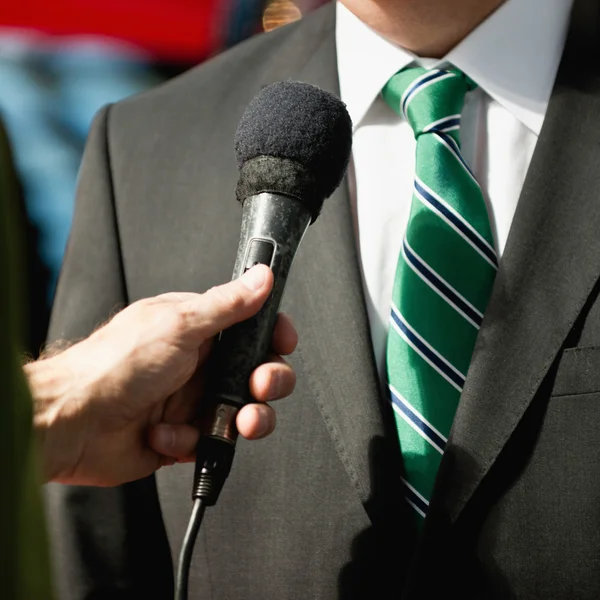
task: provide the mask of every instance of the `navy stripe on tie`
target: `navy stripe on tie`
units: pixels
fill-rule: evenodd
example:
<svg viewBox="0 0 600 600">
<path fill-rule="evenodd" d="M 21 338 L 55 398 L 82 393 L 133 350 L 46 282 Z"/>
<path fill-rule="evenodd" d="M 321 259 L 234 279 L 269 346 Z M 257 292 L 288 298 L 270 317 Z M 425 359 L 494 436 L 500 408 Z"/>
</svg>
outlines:
<svg viewBox="0 0 600 600">
<path fill-rule="evenodd" d="M 495 252 L 472 230 L 458 217 L 454 213 L 449 210 L 432 195 L 420 184 L 418 180 L 415 180 L 415 188 L 420 195 L 429 203 L 433 206 L 449 220 L 467 238 L 468 238 L 477 249 L 488 258 L 493 265 L 497 266 L 498 264 Z"/>
<path fill-rule="evenodd" d="M 438 133 L 443 132 L 447 129 L 460 126 L 461 124 L 461 117 L 451 117 L 441 121 L 437 123 L 432 127 L 428 127 L 424 129 L 424 133 Z"/>
<path fill-rule="evenodd" d="M 411 503 L 424 515 L 427 513 L 428 507 L 428 503 L 426 502 L 420 497 L 407 485 L 405 485 L 405 495 L 407 500 Z"/>
<path fill-rule="evenodd" d="M 396 310 L 391 310 L 391 317 L 396 325 L 402 332 L 414 347 L 420 351 L 434 366 L 450 380 L 462 390 L 465 382 L 465 378 L 454 370 L 441 358 L 417 337 L 405 324 Z"/>
<path fill-rule="evenodd" d="M 414 268 L 428 281 L 447 299 L 449 303 L 453 304 L 473 321 L 477 326 L 481 326 L 482 318 L 481 314 L 473 308 L 467 303 L 442 280 L 431 268 L 412 252 L 405 239 L 403 243 L 406 257 Z"/>
<path fill-rule="evenodd" d="M 395 394 L 394 390 L 390 386 L 390 393 L 393 404 L 403 413 L 420 431 L 426 439 L 436 446 L 439 452 L 443 454 L 447 441 L 419 417 L 421 416 L 417 414 L 412 409 Z"/>
<path fill-rule="evenodd" d="M 464 167 L 472 177 L 476 180 L 475 176 L 473 172 L 470 167 L 464 159 L 458 145 L 453 137 L 444 132 L 440 129 L 436 129 L 432 131 L 440 136 L 451 148 L 456 156 L 460 161 Z"/>
<path fill-rule="evenodd" d="M 450 119 L 443 124 L 443 127 L 439 127 L 439 130 L 443 132 L 445 129 L 449 129 L 455 127 L 460 126 L 461 122 L 461 118 L 453 118 L 455 119 Z M 434 131 L 438 129 L 437 126 L 434 130 Z"/>
<path fill-rule="evenodd" d="M 427 83 L 434 80 L 439 78 L 448 74 L 447 71 L 434 70 L 430 75 L 421 79 L 412 85 L 407 91 L 404 100 L 402 104 L 402 112 L 405 113 L 406 106 L 411 96 L 421 87 Z"/>
</svg>

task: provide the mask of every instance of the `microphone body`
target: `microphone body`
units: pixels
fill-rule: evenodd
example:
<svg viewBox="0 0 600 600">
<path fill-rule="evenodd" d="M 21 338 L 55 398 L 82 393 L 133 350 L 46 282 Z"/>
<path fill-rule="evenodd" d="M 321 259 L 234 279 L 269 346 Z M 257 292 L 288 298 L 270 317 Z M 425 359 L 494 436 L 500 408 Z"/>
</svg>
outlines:
<svg viewBox="0 0 600 600">
<path fill-rule="evenodd" d="M 304 204 L 297 199 L 280 194 L 263 192 L 244 199 L 240 239 L 232 279 L 238 278 L 254 265 L 264 264 L 270 267 L 275 278 L 272 291 L 262 308 L 255 316 L 222 332 L 215 344 L 210 360 L 208 388 L 203 403 L 204 410 L 201 419 L 201 437 L 197 450 L 196 471 L 193 499 L 203 498 L 208 506 L 216 502 L 220 488 L 230 469 L 237 437 L 235 422 L 238 411 L 246 404 L 253 401 L 249 389 L 249 380 L 252 372 L 267 359 L 271 346 L 273 332 L 289 272 L 299 246 L 312 220 L 312 214 Z"/>
</svg>

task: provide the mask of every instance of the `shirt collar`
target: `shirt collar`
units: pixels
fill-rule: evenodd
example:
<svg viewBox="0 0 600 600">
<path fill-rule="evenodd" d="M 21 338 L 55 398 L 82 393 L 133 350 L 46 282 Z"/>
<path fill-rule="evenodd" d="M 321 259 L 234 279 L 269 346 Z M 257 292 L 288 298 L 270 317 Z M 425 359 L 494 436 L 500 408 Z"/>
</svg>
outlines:
<svg viewBox="0 0 600 600">
<path fill-rule="evenodd" d="M 391 43 L 368 27 L 341 3 L 337 2 L 336 40 L 341 98 L 346 104 L 356 130 L 389 77 L 414 61 L 429 67 L 451 64 L 460 69 L 472 79 L 489 95 L 517 118 L 534 133 L 539 135 L 545 115 L 564 46 L 573 0 L 508 0 L 441 60 L 420 59 L 410 52 Z"/>
</svg>

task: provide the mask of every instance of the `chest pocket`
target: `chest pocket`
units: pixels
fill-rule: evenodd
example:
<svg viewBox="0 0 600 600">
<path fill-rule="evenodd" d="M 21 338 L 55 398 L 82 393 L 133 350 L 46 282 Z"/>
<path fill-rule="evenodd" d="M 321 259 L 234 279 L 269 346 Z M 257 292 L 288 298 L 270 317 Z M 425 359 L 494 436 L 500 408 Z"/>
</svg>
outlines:
<svg viewBox="0 0 600 600">
<path fill-rule="evenodd" d="M 552 397 L 568 396 L 600 392 L 600 346 L 592 347 L 577 347 L 564 350 L 558 364 L 552 392 Z"/>
</svg>

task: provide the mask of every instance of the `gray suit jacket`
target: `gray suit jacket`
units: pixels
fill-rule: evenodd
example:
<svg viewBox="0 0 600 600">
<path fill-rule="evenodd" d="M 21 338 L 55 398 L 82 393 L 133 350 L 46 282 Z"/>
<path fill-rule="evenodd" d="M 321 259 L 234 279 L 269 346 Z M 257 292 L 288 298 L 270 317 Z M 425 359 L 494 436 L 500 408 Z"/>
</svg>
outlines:
<svg viewBox="0 0 600 600">
<path fill-rule="evenodd" d="M 283 307 L 295 321 L 302 341 L 293 362 L 299 375 L 295 397 L 280 404 L 277 432 L 266 441 L 240 444 L 232 472 L 217 506 L 208 510 L 194 554 L 190 598 L 220 600 L 279 599 L 430 598 L 441 594 L 466 598 L 600 598 L 600 136 L 600 74 L 597 60 L 598 1 L 579 0 L 562 66 L 514 220 L 438 480 L 424 535 L 416 545 L 399 486 L 402 466 L 389 405 L 379 389 L 373 359 L 346 185 L 341 185 L 305 238 L 292 272 Z M 249 100 L 267 83 L 288 78 L 308 81 L 337 93 L 333 5 L 329 5 L 291 26 L 254 39 L 154 91 L 102 110 L 93 126 L 83 164 L 73 228 L 52 317 L 51 338 L 84 336 L 120 306 L 144 297 L 173 290 L 201 291 L 230 277 L 239 234 L 241 212 L 233 197 L 237 174 L 231 142 L 238 121 Z M 180 466 L 117 489 L 50 487 L 49 503 L 62 599 L 170 598 L 173 568 L 190 510 L 191 466 Z"/>
</svg>

